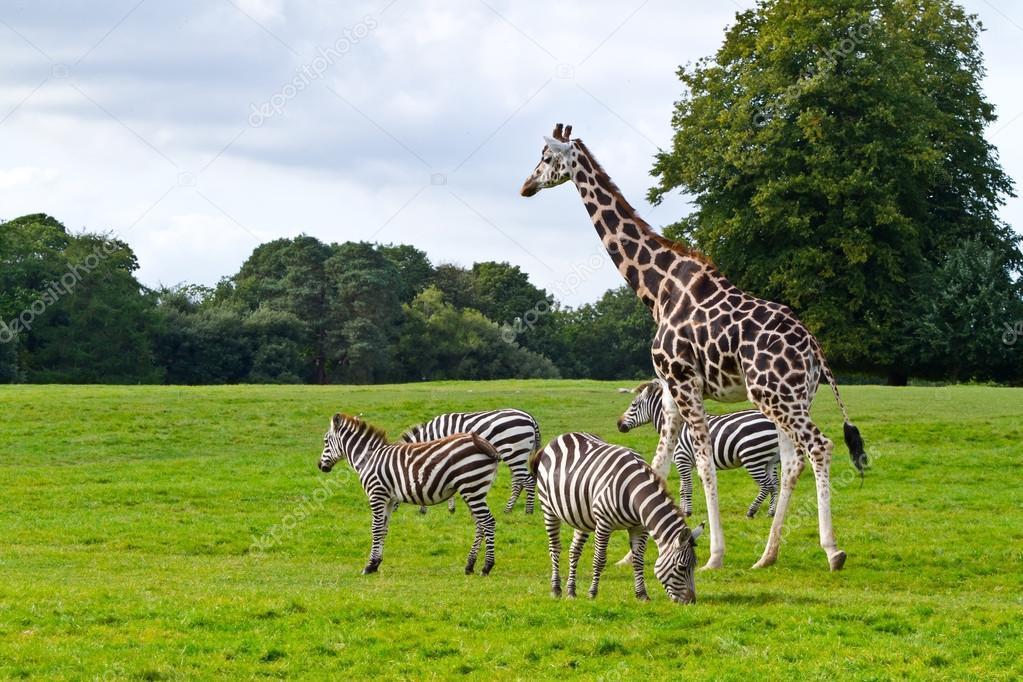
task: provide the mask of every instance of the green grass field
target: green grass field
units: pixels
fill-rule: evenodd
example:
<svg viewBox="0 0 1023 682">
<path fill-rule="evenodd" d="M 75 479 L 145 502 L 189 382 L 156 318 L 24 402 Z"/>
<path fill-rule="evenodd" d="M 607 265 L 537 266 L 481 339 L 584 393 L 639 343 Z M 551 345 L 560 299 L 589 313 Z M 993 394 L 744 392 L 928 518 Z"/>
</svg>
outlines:
<svg viewBox="0 0 1023 682">
<path fill-rule="evenodd" d="M 775 679 L 801 677 L 1019 679 L 1023 674 L 1023 390 L 978 387 L 920 388 L 846 387 L 843 394 L 876 462 L 862 487 L 853 477 L 844 445 L 836 446 L 834 520 L 839 544 L 850 555 L 844 572 L 830 574 L 817 543 L 812 477 L 803 473 L 778 565 L 751 572 L 765 540 L 770 519 L 743 517 L 756 487 L 742 471 L 719 474 L 727 548 L 724 570 L 697 574 L 698 605 L 673 606 L 652 574 L 653 548 L 648 559 L 649 604 L 633 600 L 630 570 L 608 566 L 597 600 L 554 601 L 549 595 L 549 563 L 541 515 L 501 514 L 510 479 L 503 469 L 490 497 L 498 517 L 496 569 L 489 578 L 462 575 L 473 526 L 462 504 L 454 517 L 438 506 L 422 517 L 409 505 L 396 511 L 379 574 L 360 576 L 369 548 L 369 512 L 357 480 L 344 465 L 325 476 L 315 468 L 328 420 L 335 410 L 361 412 L 396 436 L 403 427 L 444 410 L 516 406 L 533 412 L 548 438 L 567 430 L 588 430 L 652 456 L 656 438 L 651 428 L 619 435 L 614 422 L 631 397 L 614 392 L 620 384 L 558 381 L 430 384 L 370 387 L 0 387 L 0 678 L 81 679 L 167 679 L 285 677 L 530 679 L 577 677 L 608 680 L 686 678 Z M 840 441 L 838 411 L 828 392 L 820 392 L 814 413 L 829 436 Z M 626 551 L 625 535 L 612 539 L 612 559 Z M 703 519 L 702 492 L 697 485 L 695 519 Z M 581 578 L 589 580 L 589 551 Z"/>
</svg>

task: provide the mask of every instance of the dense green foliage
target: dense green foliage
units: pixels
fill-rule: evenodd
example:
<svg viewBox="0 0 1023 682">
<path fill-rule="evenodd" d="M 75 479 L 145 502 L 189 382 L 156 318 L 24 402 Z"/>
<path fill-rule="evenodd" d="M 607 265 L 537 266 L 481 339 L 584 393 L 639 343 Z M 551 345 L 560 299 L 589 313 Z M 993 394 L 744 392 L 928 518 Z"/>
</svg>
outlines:
<svg viewBox="0 0 1023 682">
<path fill-rule="evenodd" d="M 727 547 L 724 570 L 697 573 L 698 604 L 688 608 L 671 605 L 651 574 L 656 548 L 648 551 L 649 604 L 633 599 L 630 571 L 607 566 L 597 601 L 549 598 L 549 562 L 542 516 L 498 512 L 496 567 L 488 579 L 461 574 L 473 530 L 463 504 L 453 516 L 438 506 L 422 517 L 408 504 L 396 510 L 379 574 L 359 576 L 368 553 L 370 513 L 357 479 L 342 465 L 326 476 L 315 469 L 329 416 L 339 409 L 362 412 L 392 434 L 437 412 L 514 405 L 535 414 L 547 439 L 567 430 L 587 430 L 651 456 L 656 438 L 651 428 L 617 434 L 614 421 L 630 400 L 607 382 L 437 383 L 379 387 L 0 387 L 0 477 L 5 483 L 0 510 L 0 678 L 61 680 L 310 678 L 315 679 L 713 679 L 1018 679 L 1023 676 L 1023 583 L 1018 476 L 1023 438 L 1023 391 L 978 387 L 916 388 L 846 387 L 844 396 L 875 460 L 861 488 L 844 453 L 835 458 L 834 521 L 838 540 L 850 557 L 843 572 L 831 574 L 817 543 L 812 475 L 806 470 L 797 488 L 778 565 L 752 572 L 769 526 L 767 517 L 747 520 L 743 513 L 756 487 L 741 470 L 718 474 Z M 822 392 L 813 413 L 827 434 L 838 439 L 842 420 L 831 396 Z M 502 467 L 489 501 L 496 510 L 507 500 L 509 475 Z M 618 532 L 611 540 L 611 559 L 624 553 L 627 540 Z M 581 579 L 589 581 L 592 539 L 582 559 Z M 695 518 L 705 518 L 698 486 Z"/>
<path fill-rule="evenodd" d="M 561 307 L 514 265 L 492 262 L 478 263 L 468 269 L 447 263 L 434 267 L 423 252 L 410 245 L 326 244 L 306 235 L 259 245 L 232 278 L 225 278 L 216 288 L 188 285 L 148 292 L 132 275 L 139 265 L 125 243 L 91 234 L 70 235 L 57 220 L 38 214 L 0 224 L 0 318 L 11 325 L 0 328 L 0 382 L 217 384 L 224 383 L 371 383 L 441 379 L 549 378 L 554 377 L 635 378 L 649 373 L 648 345 L 653 330 L 649 315 L 630 291 L 610 292 L 601 302 L 574 310 Z M 65 291 L 54 286 L 75 271 L 80 275 Z"/>
<path fill-rule="evenodd" d="M 998 219 L 997 210 L 1014 188 L 982 132 L 996 117 L 979 86 L 985 70 L 977 41 L 979 22 L 951 0 L 761 0 L 754 8 L 739 13 L 716 54 L 678 71 L 685 88 L 673 115 L 673 147 L 658 156 L 654 169 L 659 181 L 649 194 L 654 201 L 679 188 L 694 195 L 697 209 L 668 232 L 703 248 L 729 278 L 755 294 L 790 304 L 821 339 L 831 360 L 842 366 L 888 371 L 893 380 L 904 380 L 908 373 L 996 379 L 1018 378 L 1023 359 L 1017 345 L 1013 362 L 999 339 L 1006 325 L 1023 319 L 1018 275 L 1023 264 L 1019 235 Z M 972 279 L 983 292 L 963 303 L 946 277 L 952 273 L 961 282 Z M 964 353 L 946 342 L 967 337 L 972 349 Z M 943 341 L 933 335 L 952 328 L 954 336 Z"/>
</svg>

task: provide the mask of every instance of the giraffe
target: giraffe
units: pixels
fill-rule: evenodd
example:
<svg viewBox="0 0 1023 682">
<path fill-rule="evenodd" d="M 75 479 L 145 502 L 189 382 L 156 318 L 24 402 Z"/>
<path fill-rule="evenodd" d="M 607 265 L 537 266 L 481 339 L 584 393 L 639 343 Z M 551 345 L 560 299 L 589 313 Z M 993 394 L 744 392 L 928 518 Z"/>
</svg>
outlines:
<svg viewBox="0 0 1023 682">
<path fill-rule="evenodd" d="M 747 398 L 778 427 L 783 466 L 782 487 L 766 546 L 753 568 L 771 566 L 777 559 L 785 517 L 796 482 L 804 467 L 804 455 L 810 460 L 816 484 L 820 544 L 833 571 L 841 570 L 847 557 L 835 540 L 830 508 L 830 464 L 833 445 L 810 419 L 810 406 L 822 377 L 829 383 L 843 415 L 845 440 L 855 467 L 862 473 L 868 461 L 858 429 L 852 424 L 818 341 L 787 306 L 753 297 L 730 283 L 701 253 L 654 232 L 629 203 L 580 139 L 571 139 L 571 126 L 556 125 L 552 137 L 546 137 L 540 161 L 520 189 L 525 198 L 570 180 L 575 184 L 601 241 L 621 274 L 652 314 L 658 326 L 651 348 L 654 371 L 667 386 L 665 420 L 652 466 L 664 478 L 683 419 L 692 432 L 698 469 L 706 496 L 710 534 L 710 556 L 704 569 L 721 568 L 725 550 L 704 401 L 704 397 L 728 403 Z"/>
</svg>

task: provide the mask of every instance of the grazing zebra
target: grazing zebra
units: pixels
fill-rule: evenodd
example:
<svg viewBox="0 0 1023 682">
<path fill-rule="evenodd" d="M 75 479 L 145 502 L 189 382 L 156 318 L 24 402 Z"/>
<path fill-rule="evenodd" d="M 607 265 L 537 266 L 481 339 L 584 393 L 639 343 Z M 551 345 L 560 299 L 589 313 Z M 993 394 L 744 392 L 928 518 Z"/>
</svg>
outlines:
<svg viewBox="0 0 1023 682">
<path fill-rule="evenodd" d="M 541 446 L 539 426 L 534 418 L 526 412 L 515 409 L 500 409 L 482 412 L 442 414 L 425 423 L 410 428 L 399 438 L 403 442 L 420 442 L 442 438 L 458 433 L 475 433 L 487 440 L 498 450 L 501 460 L 507 464 L 512 473 L 512 490 L 504 511 L 512 512 L 522 490 L 526 490 L 525 513 L 533 514 L 535 501 L 535 480 L 528 468 L 528 457 Z M 455 501 L 453 496 L 449 501 L 449 511 L 454 512 Z M 420 511 L 425 513 L 425 508 L 421 507 Z"/>
<path fill-rule="evenodd" d="M 747 517 L 753 518 L 766 498 L 770 496 L 768 515 L 774 517 L 778 486 L 777 467 L 780 457 L 778 433 L 775 424 L 756 410 L 747 410 L 708 418 L 714 466 L 720 470 L 744 467 L 759 487 L 759 492 L 747 511 Z M 641 385 L 635 390 L 638 394 L 618 421 L 619 431 L 624 432 L 651 421 L 660 433 L 664 423 L 663 384 L 656 380 Z M 695 466 L 695 449 L 689 428 L 683 424 L 672 456 L 680 477 L 680 503 L 687 517 L 692 514 L 692 471 Z"/>
<path fill-rule="evenodd" d="M 537 478 L 538 490 L 549 540 L 549 548 L 552 565 L 552 595 L 561 596 L 559 565 L 561 548 L 560 529 L 562 521 L 575 529 L 569 556 L 568 597 L 575 597 L 578 562 L 589 533 L 595 533 L 593 576 L 589 594 L 592 599 L 597 595 L 600 576 L 605 566 L 607 543 L 614 530 L 628 530 L 633 559 L 635 596 L 641 600 L 648 600 L 644 578 L 644 551 L 650 534 L 660 550 L 654 571 L 670 598 L 677 603 L 694 603 L 696 599 L 693 572 L 696 561 L 695 540 L 702 531 L 702 526 L 691 533 L 682 513 L 666 490 L 663 481 L 638 454 L 624 447 L 609 444 L 590 434 L 570 433 L 558 436 L 532 458 L 531 468 Z"/>
<path fill-rule="evenodd" d="M 734 469 L 744 466 L 760 490 L 745 514 L 752 519 L 769 494 L 770 500 L 766 514 L 773 517 L 775 498 L 777 491 L 777 467 L 780 457 L 777 429 L 772 421 L 755 409 L 707 417 L 715 469 Z M 636 397 L 618 420 L 618 428 L 623 434 L 639 425 L 652 421 L 659 434 L 664 423 L 664 386 L 658 379 L 638 385 Z M 679 489 L 678 496 L 686 516 L 693 514 L 693 469 L 696 465 L 696 450 L 690 428 L 682 423 L 672 458 L 678 471 Z"/>
<path fill-rule="evenodd" d="M 382 561 L 383 545 L 392 511 L 401 502 L 430 505 L 445 501 L 457 492 L 467 504 L 476 522 L 476 535 L 465 566 L 465 574 L 472 574 L 481 543 L 486 540 L 485 561 L 481 574 L 488 575 L 494 565 L 495 520 L 486 502 L 486 496 L 495 479 L 499 460 L 498 452 L 489 442 L 475 434 L 456 434 L 443 439 L 419 443 L 388 444 L 385 433 L 356 417 L 336 413 L 324 438 L 324 448 L 319 461 L 319 470 L 329 473 L 336 462 L 343 456 L 356 472 L 368 497 L 372 514 L 372 547 L 369 560 L 362 574 L 375 573 Z"/>
</svg>

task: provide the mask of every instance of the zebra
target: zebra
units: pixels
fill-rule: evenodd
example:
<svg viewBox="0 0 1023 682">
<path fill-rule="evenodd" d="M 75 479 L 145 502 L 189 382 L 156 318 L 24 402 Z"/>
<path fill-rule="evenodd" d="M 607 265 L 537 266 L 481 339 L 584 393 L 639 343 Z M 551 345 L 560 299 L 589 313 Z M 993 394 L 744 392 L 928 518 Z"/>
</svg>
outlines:
<svg viewBox="0 0 1023 682">
<path fill-rule="evenodd" d="M 465 567 L 465 574 L 472 575 L 482 541 L 486 542 L 485 558 L 482 575 L 488 575 L 494 566 L 495 520 L 487 504 L 486 496 L 496 477 L 499 455 L 495 447 L 477 434 L 455 434 L 443 439 L 417 443 L 389 444 L 385 433 L 356 417 L 337 413 L 332 419 L 325 437 L 318 468 L 325 473 L 330 472 L 337 461 L 344 457 L 356 472 L 367 495 L 372 513 L 372 546 L 369 561 L 361 573 L 368 574 L 376 572 L 382 560 L 383 548 L 391 513 L 400 502 L 433 505 L 448 499 L 457 492 L 467 504 L 475 520 L 476 533 Z"/>
<path fill-rule="evenodd" d="M 552 564 L 552 596 L 561 597 L 559 566 L 561 548 L 560 529 L 563 522 L 576 529 L 570 548 L 567 597 L 575 597 L 578 560 L 589 535 L 595 533 L 593 576 L 588 596 L 596 598 L 601 574 L 606 564 L 606 551 L 610 534 L 616 530 L 628 530 L 632 552 L 635 597 L 643 601 L 649 600 L 644 579 L 644 554 L 649 535 L 653 536 L 659 550 L 654 573 L 672 600 L 678 603 L 696 603 L 693 569 L 696 563 L 695 540 L 702 532 L 702 525 L 694 531 L 690 530 L 681 511 L 674 503 L 662 480 L 638 454 L 624 447 L 609 444 L 590 434 L 568 433 L 557 437 L 531 458 L 530 467 L 537 479 L 538 491 L 549 541 L 549 551 Z"/>
<path fill-rule="evenodd" d="M 540 429 L 535 419 L 528 413 L 515 409 L 499 409 L 489 411 L 462 413 L 450 413 L 439 415 L 427 422 L 408 428 L 399 440 L 403 442 L 419 442 L 441 438 L 457 433 L 475 433 L 487 440 L 497 449 L 502 460 L 508 465 L 512 475 L 512 488 L 510 497 L 504 509 L 506 513 L 512 511 L 522 491 L 526 491 L 525 514 L 534 513 L 535 497 L 535 480 L 528 468 L 528 457 L 540 447 Z M 451 513 L 455 511 L 455 500 L 453 496 L 449 501 L 448 508 Z M 425 514 L 425 507 L 420 507 L 420 512 Z"/>
<path fill-rule="evenodd" d="M 779 441 L 776 425 L 757 410 L 746 410 L 719 416 L 708 416 L 708 422 L 715 469 L 732 469 L 744 467 L 759 487 L 759 492 L 745 514 L 753 519 L 766 498 L 770 496 L 768 515 L 774 517 L 778 485 L 777 468 L 780 458 Z M 660 433 L 664 421 L 663 384 L 655 380 L 640 385 L 634 390 L 638 394 L 618 421 L 618 428 L 623 433 L 650 421 Z M 683 424 L 673 455 L 673 460 L 680 476 L 680 504 L 687 517 L 692 514 L 692 471 L 695 465 L 695 449 L 689 428 Z"/>
</svg>

